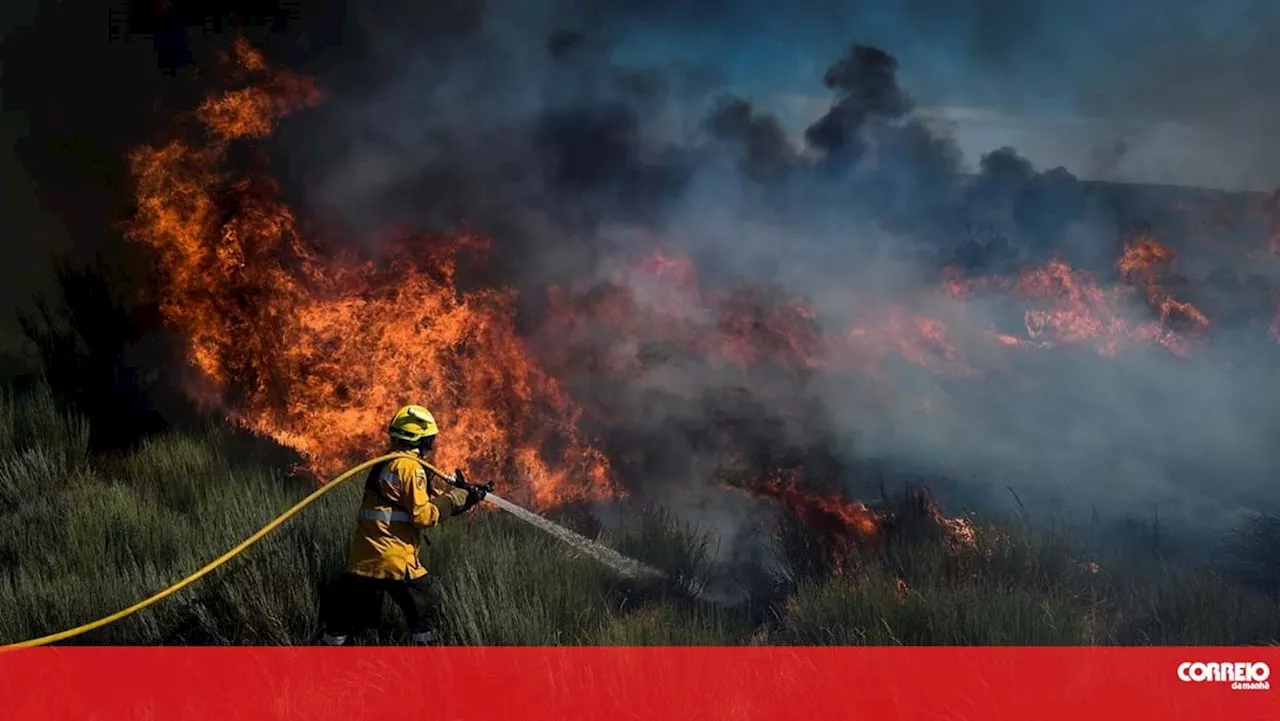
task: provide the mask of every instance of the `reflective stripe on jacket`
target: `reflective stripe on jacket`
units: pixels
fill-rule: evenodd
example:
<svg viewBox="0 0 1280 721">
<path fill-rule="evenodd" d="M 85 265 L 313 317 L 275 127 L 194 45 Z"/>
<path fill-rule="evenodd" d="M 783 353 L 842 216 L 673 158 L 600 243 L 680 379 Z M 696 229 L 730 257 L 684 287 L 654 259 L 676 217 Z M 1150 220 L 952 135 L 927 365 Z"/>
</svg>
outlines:
<svg viewBox="0 0 1280 721">
<path fill-rule="evenodd" d="M 456 507 L 465 503 L 466 494 L 429 475 L 421 463 L 406 455 L 376 466 L 370 471 L 349 549 L 348 571 L 369 578 L 414 579 L 426 574 L 419 557 L 422 528 L 433 526 L 441 520 L 440 508 L 430 501 L 434 498 L 446 494 Z"/>
</svg>

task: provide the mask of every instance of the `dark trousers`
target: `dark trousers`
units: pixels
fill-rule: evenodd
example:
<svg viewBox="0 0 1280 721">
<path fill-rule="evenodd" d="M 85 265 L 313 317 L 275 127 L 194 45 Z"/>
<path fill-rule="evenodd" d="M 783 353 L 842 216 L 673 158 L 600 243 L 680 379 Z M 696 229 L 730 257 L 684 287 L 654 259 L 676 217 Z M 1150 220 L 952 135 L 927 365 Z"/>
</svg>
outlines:
<svg viewBox="0 0 1280 721">
<path fill-rule="evenodd" d="M 345 572 L 337 581 L 329 596 L 329 601 L 324 620 L 327 633 L 337 636 L 342 636 L 377 626 L 380 622 L 383 594 L 387 593 L 403 612 L 407 621 L 410 634 L 429 631 L 429 582 L 426 576 L 411 580 L 389 579 L 375 579 Z"/>
</svg>

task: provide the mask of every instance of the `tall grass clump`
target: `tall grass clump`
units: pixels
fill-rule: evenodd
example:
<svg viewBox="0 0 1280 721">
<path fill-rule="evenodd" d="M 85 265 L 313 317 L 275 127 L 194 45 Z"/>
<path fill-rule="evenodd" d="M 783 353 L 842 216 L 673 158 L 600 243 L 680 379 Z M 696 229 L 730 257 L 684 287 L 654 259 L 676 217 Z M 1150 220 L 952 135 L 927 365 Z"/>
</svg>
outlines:
<svg viewBox="0 0 1280 721">
<path fill-rule="evenodd" d="M 87 430 L 82 420 L 71 414 L 57 415 L 44 390 L 25 400 L 5 399 L 7 416 L 0 425 L 8 450 L 0 459 L 0 478 L 7 508 L 0 515 L 0 608 L 0 636 L 9 641 L 40 635 L 83 623 L 128 605 L 170 584 L 225 551 L 297 500 L 307 487 L 265 468 L 229 464 L 216 447 L 196 436 L 173 434 L 148 439 L 134 454 L 89 458 L 85 452 Z M 344 536 L 333 510 L 321 506 L 267 538 L 247 556 L 178 595 L 128 619 L 82 637 L 83 642 L 137 643 L 232 642 L 292 643 L 308 637 L 316 628 L 314 589 L 317 578 L 338 568 Z M 11 428 L 41 428 L 40 434 L 10 432 Z"/>
<path fill-rule="evenodd" d="M 59 407 L 47 385 L 41 384 L 20 396 L 12 387 L 0 387 L 0 514 L 13 512 L 28 499 L 38 496 L 51 486 L 60 486 L 63 479 L 83 471 L 87 461 L 89 428 L 86 419 L 76 414 L 66 412 Z"/>
</svg>

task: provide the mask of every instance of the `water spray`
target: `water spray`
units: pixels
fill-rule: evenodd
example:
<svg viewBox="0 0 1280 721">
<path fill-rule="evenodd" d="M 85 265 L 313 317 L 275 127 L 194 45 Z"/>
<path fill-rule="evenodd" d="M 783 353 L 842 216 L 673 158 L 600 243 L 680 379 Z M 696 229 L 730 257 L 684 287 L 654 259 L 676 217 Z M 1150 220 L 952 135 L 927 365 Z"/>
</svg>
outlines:
<svg viewBox="0 0 1280 721">
<path fill-rule="evenodd" d="M 496 507 L 512 514 L 521 520 L 552 536 L 600 562 L 626 577 L 633 578 L 659 578 L 665 575 L 659 570 L 623 555 L 618 552 L 494 494 L 492 483 L 476 484 L 468 483 L 460 472 L 449 476 L 429 464 L 424 463 L 431 471 L 450 484 L 465 491 L 481 490 L 484 494 L 484 499 Z"/>
<path fill-rule="evenodd" d="M 661 571 L 623 555 L 616 551 L 579 534 L 494 494 L 487 493 L 485 500 L 502 510 L 509 512 L 521 520 L 551 535 L 627 577 L 632 578 L 659 578 L 664 575 Z"/>
</svg>

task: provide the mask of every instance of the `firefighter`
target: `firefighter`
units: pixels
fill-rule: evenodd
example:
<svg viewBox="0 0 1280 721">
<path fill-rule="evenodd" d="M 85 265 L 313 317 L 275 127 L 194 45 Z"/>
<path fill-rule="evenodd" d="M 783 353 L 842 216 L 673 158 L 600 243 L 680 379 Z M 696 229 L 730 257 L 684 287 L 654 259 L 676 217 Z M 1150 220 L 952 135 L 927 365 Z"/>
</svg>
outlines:
<svg viewBox="0 0 1280 721">
<path fill-rule="evenodd" d="M 420 461 L 432 451 L 439 430 L 433 415 L 423 406 L 411 405 L 399 409 L 388 427 L 392 449 L 406 454 L 371 468 L 349 548 L 347 570 L 336 583 L 326 610 L 324 644 L 343 645 L 352 632 L 377 624 L 384 592 L 390 596 L 404 612 L 414 644 L 425 644 L 431 641 L 427 608 L 427 574 L 418 557 L 422 529 L 433 526 L 451 516 L 463 514 L 484 499 L 485 489 L 467 484 L 461 470 L 455 473 L 463 488 L 447 485 L 430 473 Z"/>
</svg>

